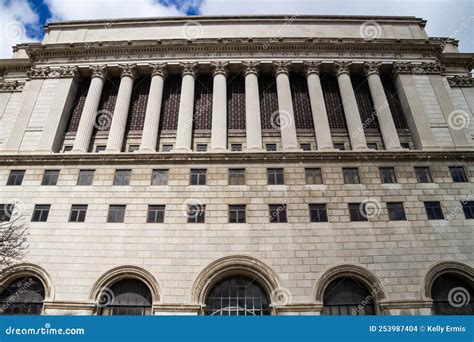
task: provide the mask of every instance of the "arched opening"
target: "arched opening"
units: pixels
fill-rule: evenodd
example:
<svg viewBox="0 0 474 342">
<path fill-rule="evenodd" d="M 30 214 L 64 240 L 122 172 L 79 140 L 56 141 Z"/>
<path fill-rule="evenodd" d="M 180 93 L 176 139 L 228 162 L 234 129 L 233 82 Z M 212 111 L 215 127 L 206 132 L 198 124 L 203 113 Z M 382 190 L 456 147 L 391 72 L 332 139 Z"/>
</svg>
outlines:
<svg viewBox="0 0 474 342">
<path fill-rule="evenodd" d="M 101 293 L 98 305 L 100 309 L 99 314 L 104 316 L 119 315 L 141 316 L 146 315 L 150 315 L 152 311 L 152 295 L 150 290 L 145 283 L 137 279 L 122 279 L 112 284 L 109 288 L 105 288 Z"/>
<path fill-rule="evenodd" d="M 270 303 L 268 295 L 262 287 L 254 279 L 243 276 L 231 276 L 221 280 L 214 285 L 206 296 L 204 312 L 205 315 L 226 316 L 251 316 L 270 315 Z"/>
<path fill-rule="evenodd" d="M 431 297 L 433 300 L 433 311 L 435 315 L 474 315 L 473 290 L 473 282 L 467 279 L 463 279 L 458 275 L 451 273 L 445 273 L 436 277 L 431 288 Z"/>
<path fill-rule="evenodd" d="M 15 279 L 8 284 L 0 294 L 0 313 L 6 315 L 40 315 L 42 311 L 45 294 L 45 288 L 42 282 L 37 277 L 31 276 L 25 276 Z"/>
<path fill-rule="evenodd" d="M 371 293 L 363 282 L 356 278 L 346 277 L 340 277 L 331 281 L 324 290 L 322 315 L 375 315 L 376 313 L 374 301 L 376 297 Z"/>
</svg>

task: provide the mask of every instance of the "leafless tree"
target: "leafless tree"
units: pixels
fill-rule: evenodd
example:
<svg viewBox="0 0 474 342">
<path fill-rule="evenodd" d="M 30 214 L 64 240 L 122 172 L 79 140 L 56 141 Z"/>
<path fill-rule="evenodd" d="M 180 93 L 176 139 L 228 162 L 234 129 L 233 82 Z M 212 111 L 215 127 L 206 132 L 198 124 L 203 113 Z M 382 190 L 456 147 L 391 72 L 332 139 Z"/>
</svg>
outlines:
<svg viewBox="0 0 474 342">
<path fill-rule="evenodd" d="M 11 214 L 12 218 L 9 222 L 0 222 L 0 280 L 6 271 L 7 272 L 11 266 L 21 261 L 28 247 L 27 239 L 28 235 L 28 231 L 27 226 L 22 216 L 15 217 Z"/>
</svg>

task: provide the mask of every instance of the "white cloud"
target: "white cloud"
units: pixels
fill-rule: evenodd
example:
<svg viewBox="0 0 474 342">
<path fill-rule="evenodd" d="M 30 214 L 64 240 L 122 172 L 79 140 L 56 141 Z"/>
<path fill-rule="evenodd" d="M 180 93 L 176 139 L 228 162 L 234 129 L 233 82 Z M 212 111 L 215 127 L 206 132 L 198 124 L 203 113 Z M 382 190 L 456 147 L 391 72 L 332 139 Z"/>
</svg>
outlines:
<svg viewBox="0 0 474 342">
<path fill-rule="evenodd" d="M 35 26 L 39 25 L 39 17 L 32 9 L 26 0 L 13 0 L 7 3 L 6 0 L 1 0 L 0 5 L 0 58 L 8 58 L 12 56 L 12 46 L 22 42 L 35 41 L 34 37 L 30 37 L 28 34 L 25 26 Z"/>
<path fill-rule="evenodd" d="M 168 7 L 160 4 L 156 1 L 150 0 L 98 0 L 44 0 L 53 15 L 52 20 L 70 20 L 93 19 L 126 18 L 140 17 L 171 16 L 184 15 L 174 7 Z"/>
</svg>

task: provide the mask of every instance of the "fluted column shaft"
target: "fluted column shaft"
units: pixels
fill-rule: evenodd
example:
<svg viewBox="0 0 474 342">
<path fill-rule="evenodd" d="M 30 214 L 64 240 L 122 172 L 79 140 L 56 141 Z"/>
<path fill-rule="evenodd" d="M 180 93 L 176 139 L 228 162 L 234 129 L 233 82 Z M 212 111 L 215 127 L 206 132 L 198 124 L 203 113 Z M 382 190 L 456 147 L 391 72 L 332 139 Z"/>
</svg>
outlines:
<svg viewBox="0 0 474 342">
<path fill-rule="evenodd" d="M 136 76 L 136 65 L 121 65 L 122 70 L 121 79 L 118 92 L 111 125 L 107 142 L 106 151 L 111 152 L 121 152 L 123 144 L 129 109 L 133 88 L 134 80 Z"/>
<path fill-rule="evenodd" d="M 311 63 L 306 65 L 306 74 L 311 107 L 317 145 L 318 150 L 334 150 L 329 123 L 328 117 L 323 94 L 319 73 L 320 73 L 320 63 L 316 62 L 317 63 Z"/>
<path fill-rule="evenodd" d="M 247 150 L 250 151 L 258 151 L 262 150 L 261 118 L 259 99 L 259 91 L 257 69 L 257 63 L 250 62 L 244 63 L 245 83 L 246 118 L 246 128 Z"/>
<path fill-rule="evenodd" d="M 195 88 L 196 64 L 187 63 L 182 65 L 183 68 L 182 83 L 180 99 L 179 113 L 176 142 L 176 152 L 187 152 L 191 151 L 192 142 L 193 113 Z"/>
<path fill-rule="evenodd" d="M 362 123 L 350 77 L 349 72 L 349 64 L 345 63 L 335 63 L 338 83 L 342 101 L 351 144 L 353 150 L 363 149 L 367 149 L 367 144 Z"/>
<path fill-rule="evenodd" d="M 164 85 L 166 74 L 166 66 L 163 64 L 152 64 L 152 76 L 146 110 L 140 150 L 142 152 L 156 152 L 160 120 L 161 107 Z"/>
<path fill-rule="evenodd" d="M 276 68 L 275 72 L 277 88 L 277 92 L 279 111 L 279 120 L 283 150 L 298 150 L 298 144 L 295 123 L 289 76 L 289 63 L 283 62 L 275 63 Z"/>
<path fill-rule="evenodd" d="M 365 66 L 368 82 L 379 124 L 384 144 L 387 150 L 394 150 L 401 149 L 401 147 L 397 131 L 393 118 L 378 70 L 378 65 L 372 65 L 366 64 Z"/>
<path fill-rule="evenodd" d="M 91 82 L 89 88 L 84 105 L 74 143 L 73 148 L 73 152 L 87 152 L 89 147 L 97 114 L 99 104 L 106 76 L 106 66 L 92 66 L 92 71 L 93 70 Z"/>
<path fill-rule="evenodd" d="M 211 146 L 211 151 L 215 152 L 224 151 L 227 149 L 227 96 L 226 73 L 226 64 L 220 62 L 214 64 L 213 89 L 212 112 L 212 123 Z"/>
</svg>

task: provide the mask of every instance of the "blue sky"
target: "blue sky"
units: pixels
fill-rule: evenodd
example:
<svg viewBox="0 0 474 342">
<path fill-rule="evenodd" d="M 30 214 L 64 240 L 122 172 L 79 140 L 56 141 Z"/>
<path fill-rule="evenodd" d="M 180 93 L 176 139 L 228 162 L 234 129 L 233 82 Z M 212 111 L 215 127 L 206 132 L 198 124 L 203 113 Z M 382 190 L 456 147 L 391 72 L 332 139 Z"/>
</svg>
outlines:
<svg viewBox="0 0 474 342">
<path fill-rule="evenodd" d="M 429 35 L 457 38 L 461 41 L 460 48 L 461 52 L 474 52 L 474 0 L 440 0 L 436 1 L 420 0 L 306 0 L 0 0 L 0 58 L 8 58 L 11 54 L 11 46 L 21 42 L 37 41 L 42 39 L 42 26 L 49 21 L 84 19 L 100 19 L 134 17 L 190 15 L 227 15 L 264 14 L 306 15 L 310 14 L 357 15 L 410 15 L 428 19 L 427 30 Z"/>
</svg>

